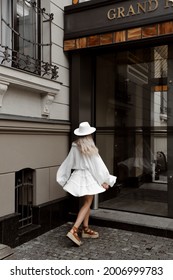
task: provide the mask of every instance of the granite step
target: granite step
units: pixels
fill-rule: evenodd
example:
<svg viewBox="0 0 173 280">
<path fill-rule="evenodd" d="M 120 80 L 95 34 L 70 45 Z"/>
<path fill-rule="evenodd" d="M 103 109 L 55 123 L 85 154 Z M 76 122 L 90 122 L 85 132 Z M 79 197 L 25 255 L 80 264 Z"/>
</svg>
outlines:
<svg viewBox="0 0 173 280">
<path fill-rule="evenodd" d="M 10 247 L 4 244 L 0 244 L 0 260 L 6 259 L 13 254 L 13 249 Z"/>
</svg>

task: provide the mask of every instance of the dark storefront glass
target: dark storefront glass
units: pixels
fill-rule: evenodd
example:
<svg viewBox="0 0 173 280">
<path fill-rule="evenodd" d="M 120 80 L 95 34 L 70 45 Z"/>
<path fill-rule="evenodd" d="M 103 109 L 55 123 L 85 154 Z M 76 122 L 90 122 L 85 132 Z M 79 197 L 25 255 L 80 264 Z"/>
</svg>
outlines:
<svg viewBox="0 0 173 280">
<path fill-rule="evenodd" d="M 96 140 L 100 151 L 111 173 L 117 175 L 118 179 L 117 185 L 120 187 L 120 192 L 116 193 L 110 198 L 105 201 L 100 203 L 101 207 L 131 211 L 164 216 L 168 216 L 167 187 L 168 154 L 167 156 L 168 144 L 167 129 L 169 125 L 168 118 L 171 113 L 168 109 L 168 71 L 169 49 L 167 45 L 151 47 L 118 52 L 112 52 L 97 55 L 96 62 L 96 119 L 97 133 Z"/>
</svg>

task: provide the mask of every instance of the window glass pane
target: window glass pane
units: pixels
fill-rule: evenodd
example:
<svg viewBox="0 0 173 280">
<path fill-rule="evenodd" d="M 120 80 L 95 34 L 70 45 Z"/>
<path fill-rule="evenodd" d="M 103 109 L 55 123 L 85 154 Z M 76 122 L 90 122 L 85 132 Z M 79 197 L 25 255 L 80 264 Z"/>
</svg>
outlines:
<svg viewBox="0 0 173 280">
<path fill-rule="evenodd" d="M 115 99 L 114 99 L 116 83 L 115 85 L 115 58 L 114 54 L 108 54 L 101 56 L 97 56 L 97 73 L 96 71 L 97 78 L 96 76 L 97 84 L 96 101 L 97 105 L 96 116 L 96 120 L 97 126 L 105 127 L 106 126 L 113 126 L 115 120 L 114 116 L 115 112 Z"/>
<path fill-rule="evenodd" d="M 170 191 L 168 176 L 168 169 L 170 165 L 168 155 L 172 161 L 170 144 L 172 137 L 170 132 L 171 118 L 171 111 L 168 107 L 172 100 L 171 92 L 172 81 L 170 71 L 172 65 L 168 58 L 168 45 L 143 48 L 135 48 L 127 50 L 99 54 L 96 58 L 96 123 L 97 130 L 96 139 L 96 143 L 103 158 L 111 173 L 117 176 L 117 184 L 121 190 L 120 194 L 114 193 L 115 198 L 110 193 L 110 201 L 105 194 L 105 202 L 101 203 L 102 207 L 121 210 L 165 216 L 167 216 L 168 195 L 167 190 Z M 168 63 L 171 64 L 168 70 Z"/>
<path fill-rule="evenodd" d="M 161 151 L 166 159 L 167 157 L 167 70 L 168 47 L 165 45 L 157 47 L 141 49 L 135 49 L 128 51 L 98 55 L 97 57 L 96 74 L 96 123 L 98 134 L 97 139 L 100 144 L 99 137 L 108 141 L 110 135 L 114 136 L 114 141 L 112 141 L 114 156 L 112 162 L 112 167 L 120 180 L 146 175 L 152 180 L 158 177 L 155 168 L 155 163 L 159 168 L 158 159 Z M 106 156 L 110 150 L 110 145 L 104 142 L 104 149 L 100 143 L 101 153 Z M 159 179 L 163 181 L 167 181 L 167 176 L 160 171 Z M 110 166 L 110 159 L 106 161 Z"/>
<path fill-rule="evenodd" d="M 53 17 L 53 13 L 48 13 L 44 7 L 40 7 L 40 3 L 44 4 L 42 1 L 26 0 L 0 0 L 0 13 L 1 17 L 0 22 L 0 63 L 7 66 L 10 66 L 34 73 L 43 77 L 50 79 L 56 79 L 58 76 L 58 66 L 52 64 L 52 58 L 51 56 L 52 52 L 51 33 L 52 35 L 51 29 Z"/>
<path fill-rule="evenodd" d="M 19 35 L 19 37 L 15 36 L 15 50 L 19 52 L 20 54 L 20 67 L 26 70 L 34 71 L 35 63 L 33 59 L 37 59 L 37 54 L 36 49 L 38 48 L 38 44 L 37 35 L 38 35 L 37 24 L 38 17 L 37 8 L 35 8 L 35 5 L 37 5 L 36 1 L 29 0 L 25 1 L 21 0 L 17 0 L 16 6 L 17 20 L 15 29 Z"/>
</svg>

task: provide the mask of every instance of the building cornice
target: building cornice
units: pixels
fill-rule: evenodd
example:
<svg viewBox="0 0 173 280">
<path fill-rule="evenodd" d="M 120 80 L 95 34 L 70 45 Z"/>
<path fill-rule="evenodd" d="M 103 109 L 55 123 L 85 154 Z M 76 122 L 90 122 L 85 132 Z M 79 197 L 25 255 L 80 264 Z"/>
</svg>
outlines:
<svg viewBox="0 0 173 280">
<path fill-rule="evenodd" d="M 31 73 L 27 73 L 19 70 L 3 66 L 0 66 L 0 107 L 2 107 L 3 101 L 4 96 L 7 91 L 9 86 L 12 85 L 18 86 L 24 88 L 33 89 L 36 94 L 38 93 L 41 94 L 42 100 L 42 105 L 41 103 L 42 109 L 42 116 L 49 117 L 51 108 L 51 104 L 52 104 L 56 96 L 60 90 L 61 86 L 59 82 L 51 80 L 36 76 Z"/>
</svg>

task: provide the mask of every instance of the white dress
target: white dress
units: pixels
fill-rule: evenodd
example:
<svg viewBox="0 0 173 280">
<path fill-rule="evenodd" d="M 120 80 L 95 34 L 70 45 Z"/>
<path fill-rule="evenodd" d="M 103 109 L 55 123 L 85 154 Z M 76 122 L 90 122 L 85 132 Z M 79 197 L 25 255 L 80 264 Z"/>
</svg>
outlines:
<svg viewBox="0 0 173 280">
<path fill-rule="evenodd" d="M 110 174 L 106 166 L 101 158 L 99 154 L 97 154 L 90 156 L 85 155 L 80 152 L 76 143 L 72 143 L 71 149 L 68 155 L 57 171 L 56 178 L 57 182 L 63 187 L 63 189 L 73 195 L 78 197 L 86 195 L 92 195 L 104 192 L 106 190 L 102 186 L 103 183 L 107 183 L 111 188 L 115 183 L 117 177 Z"/>
</svg>

